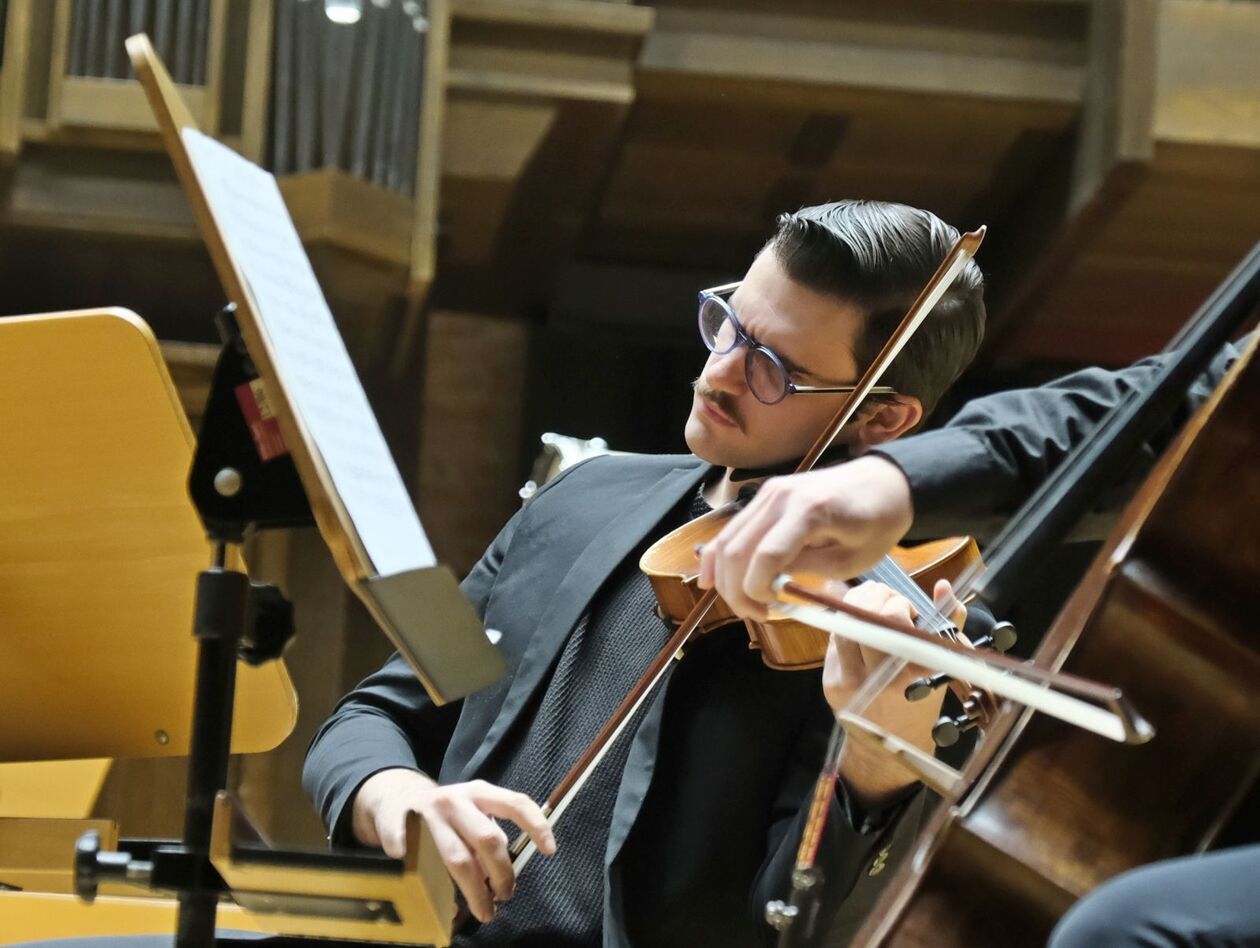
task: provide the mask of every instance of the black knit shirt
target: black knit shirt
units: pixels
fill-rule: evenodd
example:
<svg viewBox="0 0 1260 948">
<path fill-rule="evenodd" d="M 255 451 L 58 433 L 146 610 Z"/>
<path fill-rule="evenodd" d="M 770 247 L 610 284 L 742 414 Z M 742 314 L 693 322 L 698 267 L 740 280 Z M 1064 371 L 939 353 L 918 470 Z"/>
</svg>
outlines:
<svg viewBox="0 0 1260 948">
<path fill-rule="evenodd" d="M 509 751 L 483 775 L 491 781 L 542 801 L 571 768 L 668 640 L 672 630 L 656 615 L 657 600 L 648 579 L 638 570 L 638 556 L 631 556 L 613 573 L 567 640 L 550 680 L 516 740 L 508 742 Z M 454 944 L 463 948 L 486 945 L 595 946 L 602 944 L 605 862 L 611 817 L 637 723 L 653 699 L 649 697 L 556 823 L 557 854 L 551 857 L 535 854 L 518 878 L 514 897 L 499 907 L 493 920 L 457 937 Z M 698 491 L 688 510 L 674 519 L 677 524 L 710 510 Z M 504 824 L 510 839 L 519 831 L 513 825 Z"/>
</svg>

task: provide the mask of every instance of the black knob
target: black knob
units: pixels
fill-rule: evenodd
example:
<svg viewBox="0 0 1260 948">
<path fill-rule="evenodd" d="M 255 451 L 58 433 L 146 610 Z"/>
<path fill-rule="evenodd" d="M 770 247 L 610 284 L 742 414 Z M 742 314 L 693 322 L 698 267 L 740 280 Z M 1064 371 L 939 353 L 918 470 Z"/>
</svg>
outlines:
<svg viewBox="0 0 1260 948">
<path fill-rule="evenodd" d="M 930 677 L 919 678 L 906 687 L 904 694 L 907 701 L 919 701 L 925 699 L 937 688 L 948 683 L 951 680 L 949 674 L 939 673 Z"/>
<path fill-rule="evenodd" d="M 1005 653 L 1011 649 L 1016 643 L 1018 638 L 1016 628 L 1009 622 L 1003 621 L 995 624 L 990 634 L 993 641 L 993 646 L 998 652 Z"/>
<path fill-rule="evenodd" d="M 942 716 L 933 727 L 932 736 L 935 744 L 939 747 L 949 747 L 955 744 L 963 733 L 977 727 L 978 721 L 964 714 L 958 717 Z"/>
<path fill-rule="evenodd" d="M 100 848 L 100 838 L 97 830 L 90 830 L 81 835 L 76 842 L 74 869 L 74 884 L 75 892 L 79 899 L 90 904 L 96 899 L 99 883 L 97 858 Z"/>
<path fill-rule="evenodd" d="M 252 627 L 239 646 L 239 656 L 249 664 L 256 666 L 280 657 L 295 633 L 293 605 L 273 584 L 251 583 L 251 599 Z"/>
<path fill-rule="evenodd" d="M 126 852 L 101 851 L 99 833 L 93 829 L 81 835 L 77 841 L 74 866 L 74 884 L 76 895 L 85 902 L 92 903 L 97 895 L 100 882 L 109 878 L 126 879 L 132 863 L 131 854 Z"/>
</svg>

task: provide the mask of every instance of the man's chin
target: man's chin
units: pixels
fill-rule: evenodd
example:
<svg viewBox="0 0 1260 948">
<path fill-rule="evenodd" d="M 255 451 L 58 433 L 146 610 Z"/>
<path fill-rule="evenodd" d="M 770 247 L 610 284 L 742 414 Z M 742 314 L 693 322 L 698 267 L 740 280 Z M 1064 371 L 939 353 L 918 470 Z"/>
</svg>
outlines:
<svg viewBox="0 0 1260 948">
<path fill-rule="evenodd" d="M 705 451 L 711 439 L 705 427 L 696 416 L 694 409 L 686 421 L 684 429 L 684 438 L 689 450 L 698 456 L 704 458 Z"/>
<path fill-rule="evenodd" d="M 690 451 L 702 460 L 721 468 L 735 468 L 756 467 L 760 465 L 760 459 L 750 459 L 737 442 L 746 437 L 742 433 L 732 430 L 728 432 L 715 430 L 699 419 L 693 411 L 686 424 L 684 434 L 686 443 Z"/>
<path fill-rule="evenodd" d="M 694 409 L 685 424 L 684 435 L 688 449 L 699 458 L 707 462 L 721 466 L 727 466 L 716 458 L 728 452 L 722 451 L 719 437 L 697 415 Z"/>
</svg>

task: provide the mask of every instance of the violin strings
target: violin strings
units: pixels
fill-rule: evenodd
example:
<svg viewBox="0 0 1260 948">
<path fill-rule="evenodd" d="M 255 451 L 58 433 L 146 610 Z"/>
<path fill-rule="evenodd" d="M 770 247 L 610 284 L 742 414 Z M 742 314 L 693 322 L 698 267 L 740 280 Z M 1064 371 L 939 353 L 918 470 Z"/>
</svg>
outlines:
<svg viewBox="0 0 1260 948">
<path fill-rule="evenodd" d="M 886 556 L 867 574 L 908 598 L 918 613 L 918 621 L 922 623 L 926 630 L 934 632 L 947 638 L 954 638 L 956 632 L 952 620 L 938 609 L 935 603 L 894 560 Z"/>
<path fill-rule="evenodd" d="M 934 604 L 928 597 L 925 592 L 888 557 L 884 557 L 871 571 L 877 578 L 909 599 L 925 622 L 937 622 L 941 617 Z"/>
</svg>

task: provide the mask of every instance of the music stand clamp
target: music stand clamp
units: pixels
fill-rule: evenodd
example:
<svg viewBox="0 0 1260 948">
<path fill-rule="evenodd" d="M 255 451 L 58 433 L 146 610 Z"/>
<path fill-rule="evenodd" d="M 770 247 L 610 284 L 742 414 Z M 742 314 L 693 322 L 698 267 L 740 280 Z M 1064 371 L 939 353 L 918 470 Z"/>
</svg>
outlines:
<svg viewBox="0 0 1260 948">
<path fill-rule="evenodd" d="M 238 329 L 231 304 L 215 317 L 223 344 L 215 369 L 188 482 L 189 492 L 213 546 L 211 566 L 198 575 L 193 630 L 199 646 L 183 837 L 180 842 L 135 843 L 127 852 L 101 852 L 96 832 L 83 834 L 76 849 L 75 886 L 79 897 L 92 902 L 101 881 L 116 879 L 178 894 L 179 908 L 176 944 L 179 948 L 200 948 L 213 944 L 217 903 L 226 886 L 209 857 L 216 794 L 226 787 L 238 657 L 256 665 L 278 658 L 293 634 L 292 606 L 274 586 L 252 583 L 244 573 L 227 567 L 229 545 L 239 545 L 252 530 L 305 525 L 315 522 L 291 457 L 286 452 L 266 460 L 242 404 L 258 375 Z"/>
</svg>

